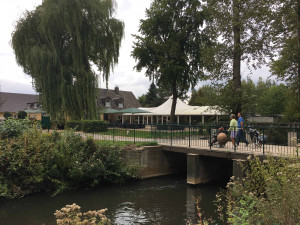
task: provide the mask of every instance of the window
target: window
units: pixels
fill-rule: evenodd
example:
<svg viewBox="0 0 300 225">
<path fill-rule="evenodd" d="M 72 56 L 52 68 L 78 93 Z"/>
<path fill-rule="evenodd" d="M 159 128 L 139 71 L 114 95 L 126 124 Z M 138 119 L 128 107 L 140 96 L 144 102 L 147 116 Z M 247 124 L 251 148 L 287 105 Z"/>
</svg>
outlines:
<svg viewBox="0 0 300 225">
<path fill-rule="evenodd" d="M 123 108 L 124 107 L 123 104 L 123 100 L 119 99 L 121 100 L 118 100 L 118 107 Z"/>
<path fill-rule="evenodd" d="M 111 100 L 110 99 L 106 99 L 105 102 L 105 106 L 107 107 L 111 107 Z"/>
</svg>

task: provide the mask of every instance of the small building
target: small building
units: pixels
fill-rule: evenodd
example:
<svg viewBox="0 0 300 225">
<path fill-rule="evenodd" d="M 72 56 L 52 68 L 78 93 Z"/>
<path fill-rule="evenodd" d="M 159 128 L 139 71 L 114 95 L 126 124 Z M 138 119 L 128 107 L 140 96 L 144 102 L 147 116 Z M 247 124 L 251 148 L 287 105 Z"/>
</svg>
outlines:
<svg viewBox="0 0 300 225">
<path fill-rule="evenodd" d="M 27 112 L 27 116 L 34 119 L 41 120 L 42 115 L 46 112 L 41 110 L 41 107 L 39 103 L 39 95 L 14 93 L 0 92 L 0 120 L 4 120 L 4 112 L 9 112 L 12 114 L 13 118 L 17 118 L 18 117 L 18 113 L 19 111 L 23 111 Z"/>
<path fill-rule="evenodd" d="M 97 91 L 97 107 L 98 105 L 100 119 L 108 121 L 114 123 L 120 123 L 122 122 L 122 118 L 120 113 L 115 113 L 114 109 L 115 110 L 120 110 L 128 108 L 137 108 L 142 106 L 131 91 L 123 91 L 118 89 L 120 88 L 116 86 L 115 89 L 106 89 L 98 88 Z"/>
<path fill-rule="evenodd" d="M 176 121 L 177 124 L 189 124 L 204 123 L 213 120 L 217 122 L 220 116 L 227 115 L 227 113 L 221 110 L 216 106 L 192 106 L 188 105 L 182 101 L 178 97 L 177 101 L 175 113 Z M 157 107 L 149 108 L 139 108 L 143 110 L 148 111 L 148 113 L 138 113 L 132 114 L 126 113 L 121 116 L 125 117 L 121 121 L 131 121 L 137 124 L 166 124 L 170 119 L 170 115 L 172 103 L 173 100 L 171 96 L 168 100 L 161 105 Z M 127 118 L 132 117 L 130 120 Z"/>
</svg>

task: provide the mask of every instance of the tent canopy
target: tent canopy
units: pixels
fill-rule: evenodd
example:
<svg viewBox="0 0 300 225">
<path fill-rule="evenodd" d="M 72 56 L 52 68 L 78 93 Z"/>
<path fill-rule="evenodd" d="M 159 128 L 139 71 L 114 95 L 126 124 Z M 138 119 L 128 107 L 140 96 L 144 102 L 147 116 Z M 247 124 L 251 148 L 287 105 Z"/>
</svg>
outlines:
<svg viewBox="0 0 300 225">
<path fill-rule="evenodd" d="M 223 112 L 216 106 L 192 106 L 188 105 L 182 101 L 181 101 L 178 97 L 176 106 L 175 115 L 179 116 L 200 115 L 224 115 L 227 114 Z M 146 115 L 150 116 L 157 115 L 167 116 L 170 115 L 173 98 L 171 96 L 168 100 L 161 105 L 155 108 L 138 108 L 140 109 L 148 111 L 148 113 L 138 113 L 138 115 Z"/>
<path fill-rule="evenodd" d="M 136 108 L 126 108 L 128 109 L 124 109 L 117 112 L 121 113 L 125 113 L 123 114 L 128 113 L 132 114 L 143 113 L 148 113 L 150 112 L 142 109 Z"/>
<path fill-rule="evenodd" d="M 107 114 L 119 113 L 119 111 L 114 109 L 108 108 L 100 110 L 100 113 Z"/>
</svg>

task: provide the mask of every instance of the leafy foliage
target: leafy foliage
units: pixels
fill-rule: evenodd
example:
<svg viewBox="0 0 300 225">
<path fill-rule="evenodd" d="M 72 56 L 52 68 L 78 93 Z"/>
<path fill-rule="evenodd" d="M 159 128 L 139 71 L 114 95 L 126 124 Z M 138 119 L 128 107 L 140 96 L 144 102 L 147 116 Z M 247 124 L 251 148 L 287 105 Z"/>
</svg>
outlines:
<svg viewBox="0 0 300 225">
<path fill-rule="evenodd" d="M 231 182 L 227 184 L 227 190 L 224 194 L 217 196 L 220 204 L 219 211 L 223 217 L 223 222 L 226 223 L 228 222 L 232 224 L 296 224 L 299 222 L 300 210 L 300 191 L 299 187 L 300 183 L 300 179 L 299 175 L 300 169 L 299 159 L 295 158 L 276 158 L 270 157 L 263 161 L 258 158 L 251 159 L 245 169 L 246 177 L 241 180 L 233 178 Z"/>
<path fill-rule="evenodd" d="M 285 85 L 281 84 L 269 88 L 259 100 L 257 111 L 262 115 L 271 115 L 280 114 L 284 112 L 288 98 L 288 90 Z"/>
<path fill-rule="evenodd" d="M 56 210 L 54 214 L 56 218 L 56 221 L 58 225 L 71 225 L 69 224 L 84 225 L 94 224 L 101 225 L 110 225 L 112 221 L 108 220 L 104 214 L 107 210 L 108 209 L 103 209 L 94 211 L 90 211 L 83 213 L 81 213 L 81 207 L 74 203 L 71 205 L 67 205 L 61 209 L 60 210 Z"/>
<path fill-rule="evenodd" d="M 91 139 L 83 140 L 79 135 L 72 132 L 61 132 L 63 133 L 54 132 L 50 134 L 43 134 L 40 130 L 34 129 L 29 129 L 20 136 L 15 138 L 1 140 L 0 147 L 0 196 L 7 198 L 17 198 L 35 192 L 42 191 L 46 191 L 56 195 L 66 190 L 83 187 L 87 188 L 94 187 L 102 182 L 117 183 L 121 183 L 128 179 L 135 177 L 135 168 L 126 165 L 122 158 L 122 149 L 118 146 L 111 144 L 103 145 L 96 143 Z"/>
<path fill-rule="evenodd" d="M 201 2 L 197 0 L 182 0 L 178 1 L 170 0 L 154 0 L 149 9 L 146 10 L 146 19 L 140 21 L 140 35 L 133 35 L 136 39 L 132 55 L 137 61 L 136 69 L 139 71 L 146 67 L 146 75 L 151 79 L 156 80 L 157 86 L 162 86 L 173 94 L 173 100 L 171 114 L 171 120 L 173 122 L 177 98 L 183 95 L 191 86 L 194 87 L 199 79 L 204 78 L 204 60 L 203 53 L 211 43 L 203 30 L 203 26 L 207 16 L 204 10 L 201 9 Z"/>
<path fill-rule="evenodd" d="M 8 119 L 0 123 L 0 136 L 2 139 L 16 137 L 20 135 L 30 127 L 30 121 L 28 120 L 20 120 L 12 119 Z"/>
<path fill-rule="evenodd" d="M 218 42 L 211 54 L 213 55 L 215 64 L 210 77 L 211 80 L 216 80 L 232 79 L 233 90 L 235 101 L 232 109 L 236 113 L 242 109 L 243 102 L 242 98 L 241 77 L 241 62 L 243 61 L 256 67 L 266 63 L 265 56 L 270 54 L 270 39 L 269 24 L 271 20 L 270 15 L 270 5 L 269 1 L 251 0 L 244 1 L 236 0 L 214 0 L 210 1 L 207 1 L 207 6 L 212 15 L 212 19 L 208 21 L 208 29 L 210 36 Z"/>
<path fill-rule="evenodd" d="M 271 24 L 270 29 L 272 33 L 273 40 L 272 40 L 274 52 L 276 52 L 275 57 L 272 58 L 271 66 L 271 70 L 272 74 L 277 76 L 281 80 L 288 82 L 294 86 L 294 90 L 297 95 L 297 108 L 300 108 L 300 31 L 299 25 L 300 19 L 300 2 L 298 1 L 270 0 L 273 5 L 272 10 L 272 18 L 273 20 Z M 298 115 L 300 110 L 297 110 Z"/>
<path fill-rule="evenodd" d="M 219 97 L 217 92 L 217 88 L 216 88 L 212 85 L 203 85 L 202 87 L 197 90 L 199 91 L 194 91 L 191 96 L 191 98 L 189 102 L 189 105 L 198 106 L 214 106 L 219 104 L 219 100 L 218 99 Z"/>
<path fill-rule="evenodd" d="M 53 120 L 69 117 L 75 119 L 88 119 L 95 118 L 96 114 L 95 89 L 97 86 L 97 76 L 102 76 L 107 82 L 110 71 L 118 61 L 119 52 L 121 40 L 123 36 L 124 24 L 113 17 L 116 4 L 114 0 L 62 0 L 58 1 L 46 0 L 34 10 L 26 13 L 18 22 L 12 35 L 12 44 L 16 57 L 17 63 L 22 66 L 25 73 L 30 75 L 34 81 L 36 91 L 40 93 L 42 99 L 43 107 L 51 116 Z M 96 75 L 92 69 L 92 65 L 96 65 L 101 74 Z"/>
<path fill-rule="evenodd" d="M 103 132 L 107 131 L 108 127 L 108 123 L 104 121 L 96 120 L 83 120 L 81 121 L 67 121 L 66 124 L 67 128 L 76 129 L 74 130 L 83 131 L 89 133 L 99 132 Z"/>
<path fill-rule="evenodd" d="M 12 113 L 8 112 L 7 110 L 5 113 L 4 111 L 4 118 L 7 119 L 12 117 L 13 116 Z"/>
<path fill-rule="evenodd" d="M 255 115 L 257 114 L 265 116 L 271 116 L 277 114 L 284 114 L 287 116 L 286 120 L 292 122 L 297 121 L 297 114 L 295 108 L 298 105 L 292 104 L 296 102 L 295 96 L 290 87 L 282 84 L 277 84 L 268 79 L 264 81 L 261 77 L 256 84 L 249 78 L 242 80 L 242 94 L 241 98 L 243 103 L 242 112 L 248 115 Z M 220 88 L 219 86 L 213 84 L 209 85 L 205 85 L 199 88 L 197 92 L 193 92 L 189 104 L 192 105 L 217 105 L 224 109 L 230 113 L 232 112 L 238 99 L 233 90 L 235 87 L 233 81 L 229 81 L 225 86 Z"/>
<path fill-rule="evenodd" d="M 18 114 L 18 119 L 25 119 L 27 117 L 27 113 L 24 111 L 19 111 Z"/>
</svg>

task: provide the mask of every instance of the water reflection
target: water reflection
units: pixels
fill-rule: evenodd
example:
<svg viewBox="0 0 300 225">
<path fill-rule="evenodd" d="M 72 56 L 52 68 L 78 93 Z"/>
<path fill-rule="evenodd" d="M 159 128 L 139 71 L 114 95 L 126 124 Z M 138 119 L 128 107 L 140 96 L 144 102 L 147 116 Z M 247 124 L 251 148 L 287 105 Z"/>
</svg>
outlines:
<svg viewBox="0 0 300 225">
<path fill-rule="evenodd" d="M 196 215 L 196 210 L 195 199 L 201 195 L 200 207 L 206 212 L 206 215 L 215 217 L 215 207 L 214 205 L 215 195 L 221 185 L 217 184 L 192 186 L 186 184 L 185 176 L 169 176 L 135 182 L 124 185 L 107 186 L 87 191 L 74 191 L 52 198 L 45 194 L 37 194 L 22 199 L 0 202 L 0 225 L 16 225 L 20 224 L 25 225 L 39 225 L 44 224 L 48 225 L 55 224 L 54 212 L 68 204 L 76 203 L 82 207 L 82 211 L 94 210 L 104 208 L 108 208 L 106 215 L 116 224 L 166 224 L 179 225 L 186 224 L 187 219 L 197 220 Z"/>
</svg>

